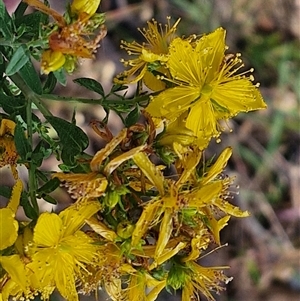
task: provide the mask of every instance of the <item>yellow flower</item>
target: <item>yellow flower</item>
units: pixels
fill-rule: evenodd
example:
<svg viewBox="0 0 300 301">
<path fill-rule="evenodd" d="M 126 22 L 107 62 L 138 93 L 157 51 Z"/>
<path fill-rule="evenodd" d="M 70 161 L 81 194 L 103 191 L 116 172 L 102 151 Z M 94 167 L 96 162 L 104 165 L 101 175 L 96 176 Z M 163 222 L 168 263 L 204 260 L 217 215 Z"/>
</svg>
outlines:
<svg viewBox="0 0 300 301">
<path fill-rule="evenodd" d="M 128 286 L 124 291 L 126 300 L 131 301 L 155 301 L 158 296 L 161 290 L 165 287 L 166 283 L 165 279 L 160 281 L 153 278 L 149 273 L 136 271 L 131 273 L 129 281 Z"/>
<path fill-rule="evenodd" d="M 41 60 L 41 70 L 44 74 L 48 74 L 59 69 L 64 65 L 66 60 L 64 55 L 62 52 L 58 51 L 53 51 L 49 49 L 43 52 Z"/>
<path fill-rule="evenodd" d="M 53 286 L 57 288 L 63 297 L 69 300 L 78 300 L 76 289 L 76 282 L 79 278 L 81 274 L 81 270 L 85 268 L 85 265 L 90 264 L 96 255 L 97 247 L 93 244 L 93 240 L 79 229 L 84 225 L 86 219 L 88 219 L 98 211 L 101 207 L 98 201 L 90 201 L 88 202 L 76 203 L 63 211 L 58 215 L 46 212 L 41 214 L 34 229 L 33 241 L 29 246 L 29 254 L 32 260 L 27 266 L 33 271 L 39 280 L 42 287 Z"/>
<path fill-rule="evenodd" d="M 17 220 L 15 220 L 15 214 L 18 208 L 20 200 L 23 185 L 22 184 L 21 180 L 17 180 L 17 181 L 13 188 L 12 192 L 11 197 L 7 206 L 7 207 L 0 209 L 0 250 L 3 250 L 12 245 L 16 241 L 18 234 L 18 230 L 19 226 Z"/>
<path fill-rule="evenodd" d="M 231 153 L 231 148 L 226 148 L 221 154 L 214 164 L 207 170 L 201 178 L 197 175 L 196 169 L 201 157 L 202 153 L 199 149 L 195 148 L 179 157 L 175 165 L 179 173 L 178 180 L 165 180 L 159 169 L 154 165 L 144 153 L 136 154 L 133 158 L 134 161 L 158 192 L 158 195 L 154 197 L 144 205 L 142 214 L 136 224 L 132 236 L 131 247 L 136 247 L 149 229 L 159 224 L 159 230 L 154 257 L 155 261 L 158 262 L 175 230 L 174 226 L 178 217 L 185 218 L 193 223 L 202 221 L 206 225 L 191 228 L 193 236 L 201 234 L 203 238 L 208 236 L 205 229 L 209 229 L 209 232 L 213 234 L 216 243 L 220 244 L 219 232 L 226 224 L 229 219 L 228 215 L 232 215 L 238 217 L 245 217 L 249 215 L 248 211 L 243 211 L 228 202 L 231 198 L 229 188 L 233 180 L 232 178 L 222 176 L 222 172 L 226 165 Z M 211 212 L 218 212 L 219 210 L 223 211 L 227 216 L 219 219 Z M 209 240 L 200 248 L 204 249 L 208 246 Z M 180 230 L 180 226 L 177 226 L 176 233 Z"/>
<path fill-rule="evenodd" d="M 159 91 L 165 89 L 165 83 L 158 79 L 154 73 L 161 74 L 168 76 L 169 74 L 167 69 L 162 65 L 167 59 L 166 55 L 168 52 L 169 43 L 174 39 L 176 28 L 180 20 L 179 18 L 171 27 L 170 21 L 170 17 L 167 18 L 168 23 L 164 27 L 153 20 L 147 23 L 148 27 L 147 29 L 139 30 L 147 42 L 140 44 L 134 41 L 130 43 L 121 40 L 121 48 L 125 49 L 129 55 L 133 55 L 137 57 L 128 61 L 122 60 L 125 67 L 130 67 L 130 69 L 125 71 L 117 76 L 115 82 L 123 84 L 131 83 L 135 83 L 141 80 L 151 89 L 154 91 Z"/>
<path fill-rule="evenodd" d="M 202 148 L 205 148 L 212 137 L 219 137 L 222 129 L 218 122 L 221 119 L 226 120 L 236 115 L 240 112 L 245 112 L 265 108 L 266 106 L 258 89 L 257 85 L 253 85 L 253 76 L 248 74 L 253 71 L 252 69 L 247 72 L 241 73 L 236 73 L 243 65 L 239 53 L 227 61 L 224 53 L 226 49 L 225 42 L 225 29 L 219 28 L 213 32 L 200 38 L 192 43 L 189 41 L 178 38 L 174 39 L 170 45 L 169 58 L 166 64 L 170 71 L 173 78 L 171 81 L 176 85 L 164 91 L 153 98 L 146 110 L 150 114 L 155 117 L 167 118 L 172 121 L 182 114 L 187 112 L 186 121 L 186 127 L 192 130 L 198 138 L 197 144 Z"/>
<path fill-rule="evenodd" d="M 71 5 L 71 12 L 74 13 L 79 14 L 84 13 L 90 16 L 94 15 L 96 12 L 100 4 L 101 0 L 91 0 L 93 1 L 87 0 L 74 0 Z"/>
<path fill-rule="evenodd" d="M 14 178 L 16 179 L 18 178 L 17 165 L 17 161 L 19 157 L 19 156 L 16 149 L 14 141 L 14 132 L 16 124 L 12 120 L 6 119 L 2 119 L 0 127 L 0 168 L 6 166 L 6 165 L 10 165 Z"/>
<path fill-rule="evenodd" d="M 189 261 L 180 269 L 184 275 L 182 283 L 180 283 L 182 288 L 182 301 L 198 300 L 200 301 L 199 293 L 201 292 L 207 299 L 212 301 L 215 300 L 211 292 L 215 292 L 218 293 L 225 289 L 221 285 L 221 283 L 227 283 L 232 279 L 225 276 L 222 270 L 228 267 L 204 267 L 200 265 L 193 261 Z"/>
</svg>

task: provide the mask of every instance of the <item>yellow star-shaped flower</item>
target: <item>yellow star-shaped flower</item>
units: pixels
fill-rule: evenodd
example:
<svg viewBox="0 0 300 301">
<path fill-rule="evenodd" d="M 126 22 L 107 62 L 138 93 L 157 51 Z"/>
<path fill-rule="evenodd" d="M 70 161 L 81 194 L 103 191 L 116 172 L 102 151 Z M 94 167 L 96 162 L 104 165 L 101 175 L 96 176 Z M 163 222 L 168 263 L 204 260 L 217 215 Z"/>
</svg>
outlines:
<svg viewBox="0 0 300 301">
<path fill-rule="evenodd" d="M 173 78 L 171 81 L 176 85 L 164 91 L 158 95 L 154 96 L 146 111 L 155 117 L 165 118 L 169 120 L 174 120 L 182 114 L 188 112 L 186 119 L 186 127 L 192 130 L 198 138 L 198 144 L 201 148 L 205 148 L 208 144 L 211 137 L 219 137 L 222 129 L 218 122 L 221 119 L 226 120 L 236 115 L 240 112 L 247 112 L 253 110 L 261 109 L 267 107 L 256 85 L 252 84 L 253 76 L 249 75 L 253 70 L 242 73 L 236 73 L 243 65 L 239 53 L 227 61 L 224 53 L 226 49 L 225 42 L 225 38 L 226 30 L 219 28 L 211 33 L 202 37 L 194 42 L 177 38 L 173 40 L 170 46 L 169 59 L 166 65 L 168 67 Z"/>
</svg>

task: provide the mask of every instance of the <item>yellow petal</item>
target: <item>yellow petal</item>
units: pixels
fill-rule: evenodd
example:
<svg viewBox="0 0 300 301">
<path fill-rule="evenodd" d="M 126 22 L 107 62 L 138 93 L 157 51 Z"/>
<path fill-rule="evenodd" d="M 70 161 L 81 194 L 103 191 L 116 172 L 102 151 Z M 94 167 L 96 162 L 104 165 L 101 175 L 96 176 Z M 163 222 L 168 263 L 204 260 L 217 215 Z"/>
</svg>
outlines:
<svg viewBox="0 0 300 301">
<path fill-rule="evenodd" d="M 186 182 L 194 172 L 201 158 L 202 152 L 200 149 L 196 148 L 186 154 L 184 160 L 182 160 L 182 164 L 184 169 L 180 177 L 176 183 L 178 186 L 178 184 L 182 184 Z"/>
<path fill-rule="evenodd" d="M 96 201 L 88 201 L 86 202 L 80 203 L 76 203 L 70 206 L 66 209 L 61 212 L 60 211 L 59 217 L 61 218 L 64 230 L 63 231 L 63 235 L 66 236 L 70 235 L 77 231 L 85 224 L 85 220 L 90 218 L 91 217 L 101 209 L 101 205 L 100 202 Z"/>
<path fill-rule="evenodd" d="M 61 68 L 64 64 L 66 59 L 63 53 L 59 51 L 58 51 L 47 50 L 43 52 L 41 62 L 41 69 L 43 73 L 48 74 Z"/>
<path fill-rule="evenodd" d="M 127 129 L 125 127 L 124 129 L 120 131 L 120 133 L 116 136 L 108 143 L 106 145 L 104 148 L 97 152 L 90 163 L 91 170 L 94 171 L 99 171 L 100 169 L 100 167 L 104 159 L 106 159 L 115 149 L 122 141 L 122 140 L 126 138 L 127 133 Z"/>
<path fill-rule="evenodd" d="M 3 268 L 8 274 L 11 279 L 16 283 L 24 290 L 26 289 L 26 279 L 25 266 L 21 259 L 19 255 L 12 255 L 10 256 L 0 256 L 0 262 Z"/>
<path fill-rule="evenodd" d="M 249 79 L 245 78 L 239 78 L 235 79 L 234 76 L 231 80 L 227 78 L 224 83 L 220 82 L 212 91 L 211 97 L 216 104 L 215 108 L 216 110 L 216 118 L 221 119 L 227 119 L 236 115 L 240 112 L 246 112 L 254 110 L 263 109 L 267 107 L 263 99 L 261 94 L 255 85 Z M 221 108 L 226 108 L 224 109 L 218 109 Z"/>
<path fill-rule="evenodd" d="M 113 230 L 111 230 L 104 224 L 100 221 L 95 218 L 89 218 L 91 219 L 87 219 L 86 222 L 96 233 L 100 235 L 106 239 L 110 241 L 114 241 L 118 236 Z"/>
<path fill-rule="evenodd" d="M 146 232 L 158 219 L 162 212 L 161 213 L 160 203 L 158 200 L 157 202 L 153 202 L 149 203 L 145 206 L 132 234 L 132 241 L 131 243 L 134 248 L 138 243 L 139 243 L 141 238 L 143 237 Z"/>
<path fill-rule="evenodd" d="M 34 234 L 33 239 L 35 244 L 40 247 L 53 247 L 57 245 L 62 236 L 63 226 L 62 220 L 61 219 L 58 215 L 54 213 L 44 212 L 39 217 L 36 225 L 34 229 Z"/>
<path fill-rule="evenodd" d="M 156 281 L 156 283 L 150 292 L 150 293 L 147 294 L 146 301 L 153 301 L 157 299 L 160 292 L 165 288 L 166 284 L 166 280 L 161 280 L 163 281 Z"/>
<path fill-rule="evenodd" d="M 201 187 L 196 189 L 189 194 L 188 197 L 189 207 L 193 207 L 198 208 L 204 207 L 210 204 L 215 204 L 215 203 L 219 196 L 223 188 L 221 181 L 217 181 L 219 182 L 213 182 Z"/>
<path fill-rule="evenodd" d="M 110 175 L 114 170 L 124 162 L 134 157 L 134 155 L 140 152 L 146 148 L 147 146 L 146 144 L 134 148 L 111 160 L 106 166 L 104 170 L 104 174 L 106 175 Z"/>
<path fill-rule="evenodd" d="M 166 249 L 165 252 L 162 253 L 160 257 L 156 258 L 154 262 L 149 266 L 149 270 L 151 270 L 155 268 L 163 263 L 169 259 L 174 256 L 181 250 L 186 247 L 186 243 L 184 242 L 179 242 L 176 247 L 173 248 L 169 250 Z"/>
<path fill-rule="evenodd" d="M 100 4 L 101 0 L 73 0 L 73 2 L 71 4 L 71 9 L 72 13 L 81 14 L 79 13 L 84 13 L 90 16 L 94 15 L 96 12 Z"/>
<path fill-rule="evenodd" d="M 223 211 L 228 214 L 232 215 L 236 217 L 247 217 L 250 215 L 248 211 L 243 211 L 236 206 L 233 205 L 228 202 L 227 202 L 220 198 L 215 201 L 214 204 L 215 205 L 221 209 Z"/>
<path fill-rule="evenodd" d="M 19 227 L 18 223 L 14 218 L 15 214 L 14 213 L 11 209 L 7 208 L 4 208 L 0 209 L 0 250 L 6 249 L 6 248 L 10 246 L 16 241 L 18 233 L 18 229 Z"/>
<path fill-rule="evenodd" d="M 208 171 L 205 175 L 201 182 L 204 185 L 213 180 L 224 170 L 230 157 L 231 157 L 232 152 L 232 148 L 230 147 L 226 147 L 219 156 L 215 163 L 210 167 Z"/>
<path fill-rule="evenodd" d="M 12 193 L 9 202 L 7 206 L 7 208 L 9 208 L 13 211 L 11 212 L 16 212 L 19 206 L 21 194 L 23 187 L 22 181 L 19 179 L 18 179 L 12 190 Z"/>
<path fill-rule="evenodd" d="M 5 134 L 14 135 L 14 131 L 16 126 L 16 123 L 14 121 L 7 119 L 2 119 L 0 129 L 0 135 L 1 137 L 5 135 Z"/>
<path fill-rule="evenodd" d="M 216 30 L 209 34 L 202 36 L 197 42 L 195 49 L 201 62 L 200 65 L 204 76 L 204 74 L 206 73 L 205 77 L 205 81 L 208 82 L 212 81 L 215 76 L 215 73 L 219 71 L 222 62 L 224 58 L 224 53 L 226 49 L 225 41 L 226 31 L 222 28 L 217 28 Z M 207 72 L 203 71 L 207 69 Z"/>
<path fill-rule="evenodd" d="M 133 156 L 133 159 L 135 163 L 142 171 L 148 179 L 156 188 L 160 194 L 160 195 L 164 195 L 164 178 L 160 170 L 149 160 L 148 156 L 144 153 L 138 153 Z"/>
<path fill-rule="evenodd" d="M 164 215 L 162 220 L 161 223 L 159 231 L 159 235 L 158 239 L 156 243 L 156 248 L 154 256 L 155 259 L 161 256 L 161 255 L 170 239 L 173 229 L 173 214 L 174 216 L 173 208 L 166 208 L 164 212 Z"/>
</svg>

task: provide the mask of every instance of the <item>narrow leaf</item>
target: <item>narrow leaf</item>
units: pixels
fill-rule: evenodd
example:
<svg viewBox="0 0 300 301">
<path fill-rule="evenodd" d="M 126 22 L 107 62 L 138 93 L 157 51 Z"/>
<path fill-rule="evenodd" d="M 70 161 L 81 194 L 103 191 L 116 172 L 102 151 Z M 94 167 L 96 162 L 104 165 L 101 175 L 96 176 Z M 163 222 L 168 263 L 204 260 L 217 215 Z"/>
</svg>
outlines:
<svg viewBox="0 0 300 301">
<path fill-rule="evenodd" d="M 56 131 L 60 139 L 62 146 L 74 151 L 74 152 L 81 151 L 82 151 L 87 148 L 89 141 L 87 136 L 83 131 L 82 129 L 78 127 L 74 124 L 60 118 L 52 116 L 48 116 L 47 119 L 48 121 L 53 127 Z"/>
<path fill-rule="evenodd" d="M 126 127 L 130 127 L 131 126 L 137 122 L 140 116 L 140 109 L 138 105 L 128 114 L 128 115 L 125 119 L 125 125 Z"/>
<path fill-rule="evenodd" d="M 21 45 L 16 51 L 13 55 L 8 65 L 7 65 L 5 73 L 8 75 L 6 76 L 10 76 L 14 74 L 20 70 L 28 61 L 29 60 L 29 56 L 26 50 L 26 49 L 25 45 Z"/>
<path fill-rule="evenodd" d="M 31 61 L 32 60 L 28 60 L 26 64 L 19 70 L 19 72 L 26 84 L 30 87 L 32 91 L 40 95 L 42 94 L 42 87 L 39 75 L 36 71 Z"/>
<path fill-rule="evenodd" d="M 43 87 L 43 94 L 47 94 L 52 92 L 56 85 L 57 81 L 57 79 L 53 73 L 51 72 L 48 76 L 45 83 Z"/>
<path fill-rule="evenodd" d="M 8 39 L 6 40 L 12 39 L 13 32 L 12 27 L 12 22 L 11 18 L 6 9 L 6 7 L 3 1 L 4 0 L 0 0 L 0 33 L 2 33 L 4 38 Z"/>
<path fill-rule="evenodd" d="M 101 84 L 95 80 L 90 78 L 79 78 L 72 81 L 88 89 L 89 90 L 96 92 L 98 94 L 99 94 L 104 97 L 104 90 Z"/>
<path fill-rule="evenodd" d="M 59 187 L 60 183 L 59 179 L 57 178 L 53 178 L 49 180 L 43 185 L 43 186 L 39 188 L 37 192 L 40 194 L 43 193 L 47 194 L 52 192 L 57 188 Z"/>
<path fill-rule="evenodd" d="M 22 126 L 19 122 L 17 122 L 14 134 L 14 140 L 17 151 L 21 158 L 22 159 L 26 161 L 28 160 L 28 155 L 30 154 L 31 150 L 30 151 L 30 146 L 26 137 L 25 134 L 24 130 Z"/>
</svg>

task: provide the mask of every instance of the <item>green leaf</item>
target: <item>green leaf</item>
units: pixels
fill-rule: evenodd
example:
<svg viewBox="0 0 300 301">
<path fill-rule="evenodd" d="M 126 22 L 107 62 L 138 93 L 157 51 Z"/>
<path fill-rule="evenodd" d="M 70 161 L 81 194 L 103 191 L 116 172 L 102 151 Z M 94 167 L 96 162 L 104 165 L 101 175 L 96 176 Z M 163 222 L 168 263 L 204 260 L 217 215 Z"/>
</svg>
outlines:
<svg viewBox="0 0 300 301">
<path fill-rule="evenodd" d="M 0 92 L 0 107 L 2 107 L 4 111 L 10 115 L 18 115 L 18 112 L 23 109 L 24 111 L 26 110 L 25 105 L 25 99 L 18 98 L 13 96 L 8 96 Z"/>
<path fill-rule="evenodd" d="M 57 202 L 54 198 L 49 195 L 44 195 L 43 198 L 45 201 L 51 204 L 57 205 L 55 204 L 57 204 Z"/>
<path fill-rule="evenodd" d="M 78 164 L 77 163 L 75 159 L 75 156 L 79 154 L 81 151 L 78 149 L 71 149 L 67 147 L 63 147 L 61 154 L 61 158 L 65 165 L 66 164 L 69 168 L 72 167 L 72 168 L 74 167 Z"/>
<path fill-rule="evenodd" d="M 15 19 L 17 20 L 23 16 L 28 6 L 25 2 L 21 1 L 18 6 L 14 13 Z"/>
<path fill-rule="evenodd" d="M 36 173 L 37 178 L 44 182 L 45 182 L 49 181 L 48 177 L 44 172 L 37 169 L 36 169 L 35 173 Z"/>
<path fill-rule="evenodd" d="M 40 167 L 43 162 L 44 158 L 50 157 L 48 156 L 51 155 L 51 149 L 49 149 L 49 144 L 46 142 L 42 140 L 41 140 L 37 145 L 32 153 L 32 160 L 35 164 L 36 167 Z"/>
<path fill-rule="evenodd" d="M 27 37 L 38 38 L 40 35 L 40 31 L 43 24 L 45 25 L 46 24 L 48 20 L 48 16 L 40 12 L 35 12 L 30 14 L 19 17 L 21 18 L 16 18 L 15 24 L 17 28 L 17 32 L 19 36 L 22 35 L 23 28 L 27 29 L 24 33 L 25 33 Z"/>
<path fill-rule="evenodd" d="M 0 186 L 0 195 L 8 199 L 10 198 L 12 190 L 12 187 L 4 186 Z"/>
<path fill-rule="evenodd" d="M 35 210 L 31 205 L 30 200 L 29 202 L 28 196 L 26 192 L 23 192 L 21 196 L 20 204 L 23 208 L 26 215 L 29 219 L 36 220 L 38 218 L 38 214 Z"/>
<path fill-rule="evenodd" d="M 105 94 L 104 91 L 104 90 L 101 84 L 95 80 L 90 78 L 80 78 L 73 80 L 73 82 L 78 84 L 88 89 L 89 90 L 96 92 L 96 93 L 101 95 L 103 98 Z"/>
<path fill-rule="evenodd" d="M 74 124 L 60 118 L 52 116 L 47 116 L 48 121 L 53 127 L 56 131 L 60 139 L 61 145 L 62 143 L 63 148 L 68 148 L 70 151 L 70 153 L 75 155 L 87 148 L 89 141 L 87 136 L 83 131 L 82 129 L 78 127 Z"/>
<path fill-rule="evenodd" d="M 0 91 L 0 107 L 2 107 L 4 112 L 5 112 L 10 115 L 14 116 L 19 115 L 24 119 L 22 120 L 26 120 L 26 114 L 25 99 L 21 97 L 9 96 L 6 95 Z M 32 112 L 32 120 L 35 122 L 39 123 L 40 121 L 38 117 L 34 114 Z"/>
<path fill-rule="evenodd" d="M 113 85 L 113 86 L 111 90 L 111 92 L 116 92 L 120 91 L 125 90 L 129 87 L 127 86 L 125 86 L 120 84 L 117 84 Z"/>
<path fill-rule="evenodd" d="M 31 89 L 31 90 L 37 94 L 41 95 L 42 93 L 42 86 L 39 75 L 36 71 L 31 61 L 32 60 L 28 60 L 26 64 L 19 70 L 19 73 L 22 77 L 25 82 Z"/>
<path fill-rule="evenodd" d="M 16 148 L 16 149 L 22 160 L 26 161 L 30 158 L 27 157 L 31 154 L 31 149 L 27 139 L 23 128 L 20 122 L 17 122 L 14 134 L 14 140 Z"/>
<path fill-rule="evenodd" d="M 26 45 L 21 45 L 15 52 L 10 60 L 9 64 L 7 65 L 6 70 L 5 72 L 7 76 L 10 76 L 16 73 L 17 72 L 28 62 L 29 58 L 29 54 L 25 46 Z"/>
<path fill-rule="evenodd" d="M 131 126 L 137 122 L 140 116 L 140 109 L 138 105 L 127 115 L 127 117 L 125 119 L 125 125 L 126 127 L 130 127 Z"/>
<path fill-rule="evenodd" d="M 58 70 L 53 72 L 53 73 L 57 80 L 61 85 L 66 86 L 67 82 L 66 74 L 64 69 L 62 68 L 61 68 Z"/>
<path fill-rule="evenodd" d="M 0 0 L 0 33 L 2 33 L 4 38 L 6 38 L 6 40 L 12 40 L 13 38 L 13 33 L 12 20 L 6 9 L 6 7 L 3 1 L 4 0 Z"/>
<path fill-rule="evenodd" d="M 58 178 L 52 178 L 52 179 L 47 181 L 43 186 L 39 188 L 37 192 L 40 194 L 48 194 L 52 192 L 57 188 L 59 187 L 60 183 L 60 182 Z"/>
<path fill-rule="evenodd" d="M 43 87 L 43 94 L 48 94 L 48 93 L 50 94 L 54 89 L 57 83 L 57 79 L 53 73 L 51 72 L 47 77 L 46 81 Z"/>
</svg>

